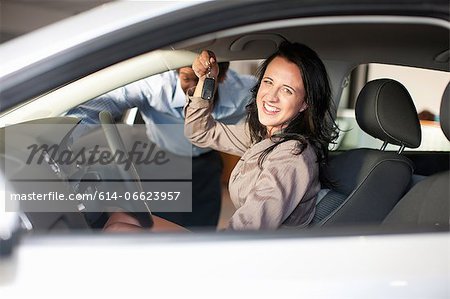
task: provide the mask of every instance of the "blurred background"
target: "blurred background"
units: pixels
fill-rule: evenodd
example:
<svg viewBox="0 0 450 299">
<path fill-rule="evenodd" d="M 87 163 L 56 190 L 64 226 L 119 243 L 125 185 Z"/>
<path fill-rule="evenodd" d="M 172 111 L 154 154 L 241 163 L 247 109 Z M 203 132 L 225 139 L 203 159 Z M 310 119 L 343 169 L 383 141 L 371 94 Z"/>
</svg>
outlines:
<svg viewBox="0 0 450 299">
<path fill-rule="evenodd" d="M 109 2 L 116 1 L 114 0 L 30 0 L 0 0 L 0 44 L 11 39 L 49 24 L 53 23 L 103 4 Z"/>
</svg>

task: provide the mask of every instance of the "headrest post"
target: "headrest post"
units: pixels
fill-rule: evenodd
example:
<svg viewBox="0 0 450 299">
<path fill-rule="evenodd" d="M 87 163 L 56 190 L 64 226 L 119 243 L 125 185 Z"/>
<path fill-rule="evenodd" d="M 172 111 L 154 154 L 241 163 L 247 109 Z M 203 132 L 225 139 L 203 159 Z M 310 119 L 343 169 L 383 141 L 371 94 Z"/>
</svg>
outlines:
<svg viewBox="0 0 450 299">
<path fill-rule="evenodd" d="M 386 148 L 388 144 L 388 142 L 386 141 L 384 141 L 382 147 L 381 145 L 380 151 L 384 151 Z"/>
<path fill-rule="evenodd" d="M 402 144 L 398 151 L 398 154 L 401 154 L 405 148 L 405 145 Z"/>
</svg>

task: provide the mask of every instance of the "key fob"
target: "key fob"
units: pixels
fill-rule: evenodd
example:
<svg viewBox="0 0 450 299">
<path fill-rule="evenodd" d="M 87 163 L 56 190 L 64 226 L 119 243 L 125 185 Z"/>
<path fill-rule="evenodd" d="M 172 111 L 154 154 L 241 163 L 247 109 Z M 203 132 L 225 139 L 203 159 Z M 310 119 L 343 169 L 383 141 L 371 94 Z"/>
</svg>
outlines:
<svg viewBox="0 0 450 299">
<path fill-rule="evenodd" d="M 205 79 L 202 91 L 201 98 L 206 100 L 210 100 L 213 98 L 215 89 L 215 79 L 210 77 L 205 78 Z"/>
</svg>

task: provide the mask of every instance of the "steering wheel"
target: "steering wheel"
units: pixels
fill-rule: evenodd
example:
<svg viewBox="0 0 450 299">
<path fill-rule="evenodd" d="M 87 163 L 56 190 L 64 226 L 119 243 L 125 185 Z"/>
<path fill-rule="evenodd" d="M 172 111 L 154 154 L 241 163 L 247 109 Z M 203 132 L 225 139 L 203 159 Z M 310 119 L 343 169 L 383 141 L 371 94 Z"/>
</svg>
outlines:
<svg viewBox="0 0 450 299">
<path fill-rule="evenodd" d="M 109 147 L 113 154 L 114 153 L 120 151 L 124 153 L 124 158 L 128 161 L 129 158 L 128 153 L 114 120 L 111 114 L 106 111 L 101 111 L 99 114 L 99 119 Z M 131 215 L 136 218 L 143 227 L 149 228 L 153 226 L 152 212 L 145 201 L 123 201 L 121 200 L 116 202 L 117 205 Z M 116 163 L 116 165 L 119 170 L 120 175 L 127 189 L 130 191 L 144 192 L 139 175 L 133 162 L 130 159 L 130 167 L 127 169 L 122 163 Z M 142 209 L 137 206 L 139 203 L 143 203 L 145 207 L 146 212 L 134 212 Z"/>
</svg>

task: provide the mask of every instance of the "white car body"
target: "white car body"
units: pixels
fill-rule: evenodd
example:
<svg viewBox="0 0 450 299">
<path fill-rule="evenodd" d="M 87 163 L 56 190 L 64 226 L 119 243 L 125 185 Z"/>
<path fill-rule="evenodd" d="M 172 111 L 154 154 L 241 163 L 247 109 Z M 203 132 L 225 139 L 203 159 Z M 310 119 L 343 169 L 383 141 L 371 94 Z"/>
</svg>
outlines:
<svg viewBox="0 0 450 299">
<path fill-rule="evenodd" d="M 99 234 L 77 234 L 23 235 L 10 254 L 0 258 L 0 298 L 74 298 L 87 297 L 132 298 L 140 296 L 163 298 L 277 298 L 291 297 L 314 298 L 448 298 L 450 294 L 450 234 L 448 230 L 439 232 L 392 231 L 378 228 L 346 228 L 340 229 L 250 233 L 144 234 L 121 235 Z M 34 64 L 40 63 L 82 44 L 86 44 L 137 23 L 207 1 L 145 1 L 133 2 L 121 1 L 103 6 L 0 45 L 0 79 L 6 79 Z M 49 92 L 35 97 L 0 113 L 0 127 L 34 119 L 61 115 L 70 107 L 120 86 L 155 73 L 189 64 L 195 56 L 195 51 L 173 51 L 169 47 L 142 54 L 101 69 Z M 341 16 L 312 16 L 296 21 L 305 25 L 344 23 L 378 23 L 383 21 L 403 23 L 426 24 L 449 29 L 448 21 L 426 16 L 345 15 Z M 181 41 L 176 45 L 200 45 L 209 39 L 226 37 L 253 28 L 263 28 L 277 22 L 296 23 L 289 20 L 276 20 L 260 24 L 249 24 Z M 9 239 L 17 224 L 18 215 L 0 209 L 0 239 Z M 339 68 L 339 61 L 329 61 L 330 65 L 335 63 L 336 74 L 347 73 L 347 66 Z M 2 200 L 7 196 L 2 192 Z"/>
</svg>

